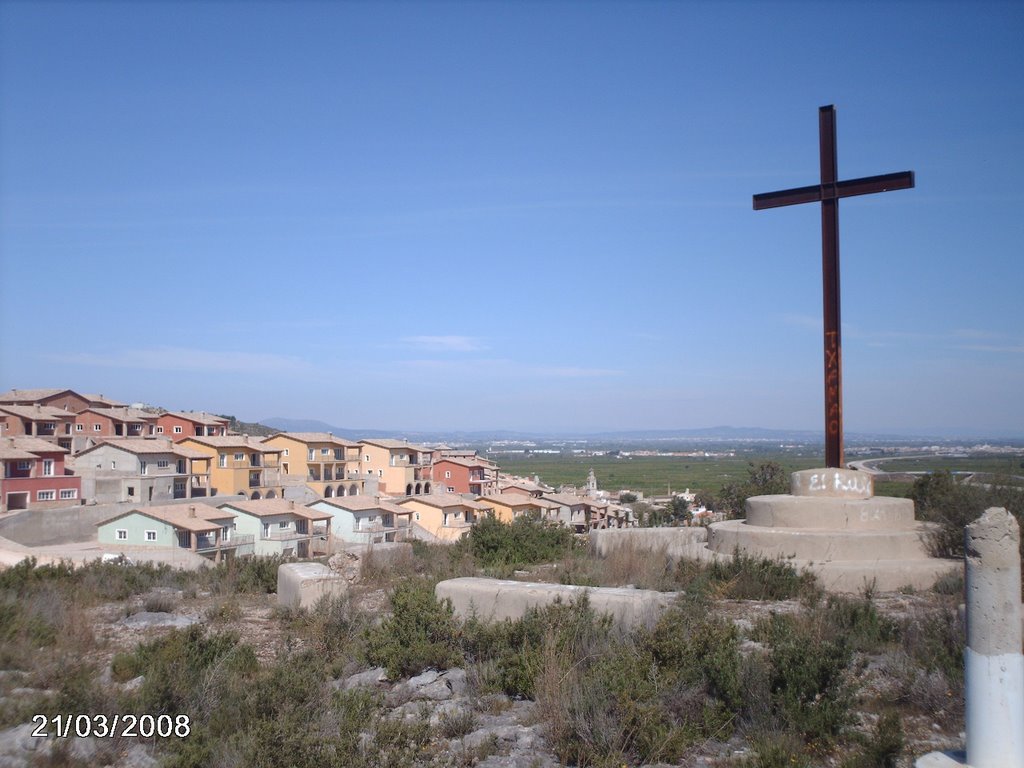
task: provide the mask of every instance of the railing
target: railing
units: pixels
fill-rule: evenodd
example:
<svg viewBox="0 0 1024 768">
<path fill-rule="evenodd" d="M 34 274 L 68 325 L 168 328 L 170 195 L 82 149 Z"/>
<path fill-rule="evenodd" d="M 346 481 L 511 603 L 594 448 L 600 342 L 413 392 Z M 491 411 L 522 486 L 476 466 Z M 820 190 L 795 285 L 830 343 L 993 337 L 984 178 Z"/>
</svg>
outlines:
<svg viewBox="0 0 1024 768">
<path fill-rule="evenodd" d="M 284 541 L 310 538 L 313 534 L 301 532 L 293 529 L 289 529 L 265 534 L 261 536 L 261 540 L 266 541 Z"/>
<path fill-rule="evenodd" d="M 254 535 L 240 534 L 231 536 L 228 540 L 222 539 L 218 545 L 215 535 L 198 535 L 196 541 L 196 552 L 204 552 L 242 547 L 254 543 Z"/>
</svg>

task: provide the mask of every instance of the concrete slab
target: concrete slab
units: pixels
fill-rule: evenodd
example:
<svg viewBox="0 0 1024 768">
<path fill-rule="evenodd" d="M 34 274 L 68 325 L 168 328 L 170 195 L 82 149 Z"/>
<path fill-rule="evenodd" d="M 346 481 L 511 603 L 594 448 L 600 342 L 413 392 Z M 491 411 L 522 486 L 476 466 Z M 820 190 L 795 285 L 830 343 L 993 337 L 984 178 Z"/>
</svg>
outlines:
<svg viewBox="0 0 1024 768">
<path fill-rule="evenodd" d="M 277 590 L 278 601 L 280 605 L 291 608 L 312 608 L 322 596 L 342 594 L 347 590 L 348 584 L 344 577 L 322 564 L 313 562 L 289 563 L 279 566 Z"/>
<path fill-rule="evenodd" d="M 642 528 L 594 530 L 589 533 L 589 541 L 594 553 L 601 557 L 606 557 L 613 551 L 632 548 L 644 552 L 654 552 L 664 549 L 665 554 L 672 560 L 698 557 L 700 550 L 704 549 L 707 539 L 707 527 L 663 527 L 661 528 Z"/>
<path fill-rule="evenodd" d="M 569 603 L 586 593 L 595 612 L 611 614 L 616 624 L 624 628 L 640 625 L 652 625 L 664 610 L 674 602 L 678 594 L 623 588 L 599 588 L 469 577 L 440 581 L 435 588 L 437 599 L 450 599 L 456 615 L 464 619 L 475 616 L 486 621 L 516 620 L 522 617 L 530 608 L 546 606 L 558 601 Z"/>
</svg>

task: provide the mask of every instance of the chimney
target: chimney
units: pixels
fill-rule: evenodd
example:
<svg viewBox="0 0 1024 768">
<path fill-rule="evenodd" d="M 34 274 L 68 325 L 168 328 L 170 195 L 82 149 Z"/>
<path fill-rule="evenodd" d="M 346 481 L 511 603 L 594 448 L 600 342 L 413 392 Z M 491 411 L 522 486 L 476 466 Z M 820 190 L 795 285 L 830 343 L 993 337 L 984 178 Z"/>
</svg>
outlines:
<svg viewBox="0 0 1024 768">
<path fill-rule="evenodd" d="M 195 518 L 196 516 L 196 509 L 195 505 L 189 505 L 189 512 L 188 516 L 191 518 Z"/>
</svg>

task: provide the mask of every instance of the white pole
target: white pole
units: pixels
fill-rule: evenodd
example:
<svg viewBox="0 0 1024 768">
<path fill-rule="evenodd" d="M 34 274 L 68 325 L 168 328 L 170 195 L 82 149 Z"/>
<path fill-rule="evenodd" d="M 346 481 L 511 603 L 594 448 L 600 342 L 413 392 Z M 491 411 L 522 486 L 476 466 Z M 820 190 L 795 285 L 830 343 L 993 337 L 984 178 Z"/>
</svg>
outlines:
<svg viewBox="0 0 1024 768">
<path fill-rule="evenodd" d="M 1024 768 L 1024 658 L 1022 654 L 1020 531 L 1017 521 L 1005 508 L 991 508 L 965 529 L 965 571 L 967 630 L 967 646 L 965 652 L 966 724 L 966 762 L 974 768 Z"/>
</svg>

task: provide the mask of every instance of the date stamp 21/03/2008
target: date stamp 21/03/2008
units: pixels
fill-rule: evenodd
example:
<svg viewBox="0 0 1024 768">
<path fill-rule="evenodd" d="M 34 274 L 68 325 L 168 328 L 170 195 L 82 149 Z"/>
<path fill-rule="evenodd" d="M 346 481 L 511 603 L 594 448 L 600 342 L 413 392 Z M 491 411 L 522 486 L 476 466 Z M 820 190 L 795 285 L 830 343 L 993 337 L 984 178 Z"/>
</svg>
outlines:
<svg viewBox="0 0 1024 768">
<path fill-rule="evenodd" d="M 101 738 L 187 738 L 191 731 L 190 716 L 185 714 L 174 715 L 94 714 L 70 714 L 49 716 L 38 714 L 32 717 L 32 722 L 35 726 L 31 733 L 31 737 L 42 738 L 96 737 Z"/>
</svg>

